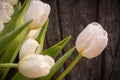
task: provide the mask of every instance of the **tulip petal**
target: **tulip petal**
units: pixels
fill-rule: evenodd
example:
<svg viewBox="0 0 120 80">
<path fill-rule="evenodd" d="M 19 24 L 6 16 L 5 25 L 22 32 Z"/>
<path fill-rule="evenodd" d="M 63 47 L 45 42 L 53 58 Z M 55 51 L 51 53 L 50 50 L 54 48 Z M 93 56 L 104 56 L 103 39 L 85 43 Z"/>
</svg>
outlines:
<svg viewBox="0 0 120 80">
<path fill-rule="evenodd" d="M 50 6 L 48 4 L 41 2 L 43 1 L 33 0 L 31 3 L 31 4 L 26 14 L 25 13 L 24 22 L 26 22 L 30 20 L 34 20 L 32 22 L 28 27 L 31 29 L 37 29 L 43 26 L 47 19 L 49 15 L 50 11 Z"/>
<path fill-rule="evenodd" d="M 108 37 L 108 35 L 107 31 L 104 30 L 103 33 L 104 31 L 104 36 Z"/>
<path fill-rule="evenodd" d="M 90 48 L 85 49 L 82 54 L 82 56 L 86 57 L 87 58 L 93 58 L 98 56 L 104 49 L 107 45 L 108 41 L 108 38 L 103 36 L 99 36 L 94 39 L 89 47 Z"/>
<path fill-rule="evenodd" d="M 11 16 L 13 14 L 14 10 L 13 6 L 6 2 L 0 2 L 0 10 L 5 10 L 8 15 Z"/>
<path fill-rule="evenodd" d="M 18 2 L 18 0 L 8 0 L 6 1 L 12 5 L 16 5 Z"/>
<path fill-rule="evenodd" d="M 91 45 L 91 41 L 97 36 L 103 35 L 103 31 L 102 31 L 96 26 L 97 24 L 97 22 L 95 26 L 95 22 L 94 24 L 89 24 L 78 36 L 76 40 L 76 47 L 78 51 L 79 51 L 83 50 L 87 48 Z M 100 27 L 100 26 L 99 25 L 99 27 Z"/>
<path fill-rule="evenodd" d="M 4 10 L 0 10 L 0 21 L 3 21 L 1 22 L 6 23 L 10 21 L 11 19 L 11 17 L 7 15 L 5 11 Z"/>
<path fill-rule="evenodd" d="M 0 34 L 4 28 L 4 24 L 0 21 Z"/>
<path fill-rule="evenodd" d="M 91 22 L 93 23 L 88 24 L 88 26 L 93 26 L 99 28 L 101 30 L 103 30 L 103 28 L 100 24 L 96 22 Z"/>
<path fill-rule="evenodd" d="M 45 56 L 41 55 L 30 55 L 26 56 L 20 60 L 19 65 L 18 63 L 19 67 L 18 65 L 18 70 L 25 76 L 31 78 L 36 78 L 40 77 L 45 76 L 49 73 L 50 69 L 50 68 L 49 64 L 45 62 Z"/>
<path fill-rule="evenodd" d="M 44 6 L 44 12 L 41 17 L 40 20 L 41 25 L 40 23 L 39 26 L 42 27 L 47 19 L 50 13 L 51 8 L 50 7 L 47 3 L 45 6 L 44 4 L 45 8 Z"/>
<path fill-rule="evenodd" d="M 9 4 L 5 2 L 0 2 L 0 21 L 3 21 L 1 22 L 6 23 L 11 20 L 11 17 L 9 17 L 13 14 L 14 10 L 13 6 L 12 6 Z"/>
<path fill-rule="evenodd" d="M 88 24 L 86 28 L 79 34 L 76 40 L 76 47 L 79 53 L 82 53 L 80 52 L 90 47 L 93 40 L 95 38 L 99 36 L 106 36 L 107 38 L 108 35 L 106 31 L 104 30 L 100 24 L 96 22 L 91 22 L 93 23 Z"/>
<path fill-rule="evenodd" d="M 20 59 L 28 55 L 35 54 L 36 51 L 39 45 L 38 42 L 31 38 L 28 38 L 23 44 L 20 50 L 19 56 L 19 60 Z"/>
<path fill-rule="evenodd" d="M 41 30 L 41 28 L 38 29 L 34 30 L 32 30 L 30 31 L 27 37 L 29 38 L 36 39 L 38 36 Z"/>
<path fill-rule="evenodd" d="M 16 5 L 18 2 L 18 0 L 0 0 L 2 2 L 6 2 L 12 5 Z"/>
<path fill-rule="evenodd" d="M 49 65 L 51 69 L 55 63 L 54 59 L 51 57 L 47 55 L 45 56 L 45 60 Z"/>
</svg>

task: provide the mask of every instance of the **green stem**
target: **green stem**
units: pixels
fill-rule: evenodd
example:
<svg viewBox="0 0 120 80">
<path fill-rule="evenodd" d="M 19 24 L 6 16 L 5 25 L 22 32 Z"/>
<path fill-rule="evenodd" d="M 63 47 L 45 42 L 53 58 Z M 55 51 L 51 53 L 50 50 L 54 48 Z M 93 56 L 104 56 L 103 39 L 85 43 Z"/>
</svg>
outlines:
<svg viewBox="0 0 120 80">
<path fill-rule="evenodd" d="M 79 53 L 78 55 L 73 61 L 67 68 L 57 79 L 58 80 L 62 80 L 71 70 L 78 62 L 81 58 L 82 57 Z"/>
<path fill-rule="evenodd" d="M 17 68 L 18 66 L 18 64 L 16 63 L 0 63 L 0 67 L 8 67 Z"/>
</svg>

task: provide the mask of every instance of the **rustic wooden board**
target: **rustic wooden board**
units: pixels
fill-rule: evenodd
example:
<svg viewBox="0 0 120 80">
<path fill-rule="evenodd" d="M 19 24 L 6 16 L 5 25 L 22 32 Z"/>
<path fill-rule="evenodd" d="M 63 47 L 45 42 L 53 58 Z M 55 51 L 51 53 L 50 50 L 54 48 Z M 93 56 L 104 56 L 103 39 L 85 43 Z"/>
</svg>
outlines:
<svg viewBox="0 0 120 80">
<path fill-rule="evenodd" d="M 67 46 L 64 51 L 64 52 L 68 50 L 69 49 L 74 46 L 76 37 L 83 29 L 87 24 L 93 21 L 96 21 L 96 4 L 95 0 L 91 2 L 88 0 L 81 1 L 77 0 L 76 1 L 72 0 L 67 1 L 63 0 L 58 1 L 55 0 L 51 1 L 47 1 L 53 4 L 50 5 L 53 6 L 54 10 L 56 7 L 57 11 L 57 14 L 56 11 L 51 11 L 50 20 L 53 21 L 49 24 L 53 24 L 48 27 L 52 27 L 48 29 L 47 44 L 48 45 L 54 44 L 54 43 L 57 38 L 61 39 L 69 35 L 72 35 L 73 37 L 71 41 Z M 99 58 L 94 59 L 92 60 L 88 60 L 84 58 L 80 61 L 80 62 L 71 72 L 65 79 L 68 80 L 78 80 L 80 79 L 85 80 L 92 79 L 97 79 L 99 74 Z M 66 62 L 65 67 L 68 66 L 78 53 L 76 52 L 72 55 L 70 59 Z M 49 36 L 50 34 L 56 32 L 52 30 L 56 30 L 56 27 L 58 28 L 56 33 L 58 33 L 60 34 L 56 37 L 57 36 L 53 36 L 52 40 L 51 40 L 51 36 Z M 50 40 L 52 41 L 50 43 L 49 39 Z M 59 18 L 55 20 L 55 18 Z M 54 21 L 56 22 L 54 25 Z M 57 24 L 59 26 L 56 26 Z M 55 3 L 52 3 L 53 2 Z M 55 15 L 57 16 L 54 16 Z M 94 65 L 95 64 L 97 65 Z M 95 66 L 92 66 L 93 65 Z"/>
<path fill-rule="evenodd" d="M 99 22 L 108 32 L 109 36 L 109 42 L 108 46 L 100 56 L 96 58 L 90 60 L 83 58 L 81 60 L 75 67 L 65 78 L 65 80 L 120 80 L 120 37 L 120 14 L 119 16 L 120 10 L 120 1 L 118 0 L 42 0 L 48 3 L 52 6 L 52 10 L 50 16 L 50 23 L 47 34 L 46 45 L 48 47 L 52 45 L 65 37 L 69 35 L 72 35 L 72 39 L 68 45 L 66 47 L 63 52 L 65 52 L 69 49 L 74 46 L 76 37 L 85 27 L 88 23 L 95 21 Z M 75 51 L 74 53 L 69 59 L 64 66 L 66 68 L 72 61 L 78 53 Z M 56 75 L 56 76 L 57 77 L 59 74 Z M 61 69 L 60 72 L 62 71 Z"/>
<path fill-rule="evenodd" d="M 104 27 L 108 32 L 109 34 L 109 43 L 107 49 L 105 50 L 105 54 L 103 55 L 101 59 L 102 59 L 103 63 L 102 61 L 103 64 L 100 65 L 104 67 L 101 68 L 101 74 L 102 72 L 101 78 L 102 76 L 101 80 L 120 80 L 120 14 L 119 16 L 120 12 L 120 1 L 118 0 L 100 0 L 99 18 L 99 21 Z"/>
<path fill-rule="evenodd" d="M 71 41 L 67 47 L 66 46 L 65 51 L 69 49 L 73 46 L 74 46 L 77 35 L 81 32 L 86 25 L 91 22 L 96 21 L 96 1 L 94 0 L 90 1 L 92 0 L 60 0 L 58 1 L 59 3 L 59 11 L 60 17 L 59 15 L 61 21 L 60 22 L 62 30 L 62 33 L 61 33 L 63 36 L 64 37 L 68 35 L 72 35 L 73 37 Z M 99 77 L 99 57 L 97 58 L 89 60 L 84 58 L 81 59 L 81 60 L 69 74 L 67 75 L 66 80 L 97 80 Z M 67 67 L 72 61 L 78 53 L 76 52 L 75 52 L 66 63 L 65 65 L 67 65 L 64 67 Z"/>
<path fill-rule="evenodd" d="M 59 22 L 58 10 L 58 6 L 56 0 L 42 0 L 45 2 L 49 4 L 50 4 L 51 8 L 51 10 L 49 18 L 49 24 L 46 37 L 45 46 L 44 47 L 45 49 L 50 47 L 51 46 L 55 44 L 61 40 L 62 40 L 61 31 L 60 25 Z M 64 69 L 64 64 L 63 67 L 59 70 L 57 71 L 53 78 L 53 80 L 57 80 L 55 79 L 62 73 Z M 56 59 L 57 61 L 62 55 L 62 51 L 60 54 Z"/>
</svg>

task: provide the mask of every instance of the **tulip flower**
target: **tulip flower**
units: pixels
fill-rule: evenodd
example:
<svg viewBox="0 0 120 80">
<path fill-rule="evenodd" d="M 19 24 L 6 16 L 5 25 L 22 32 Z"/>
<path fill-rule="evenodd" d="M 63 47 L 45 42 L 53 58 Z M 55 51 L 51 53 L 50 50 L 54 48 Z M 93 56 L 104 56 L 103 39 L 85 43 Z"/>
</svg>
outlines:
<svg viewBox="0 0 120 80">
<path fill-rule="evenodd" d="M 4 25 L 0 20 L 0 31 L 1 33 L 4 28 Z"/>
<path fill-rule="evenodd" d="M 9 3 L 5 2 L 0 2 L 0 21 L 4 22 L 2 23 L 6 23 L 9 22 L 11 19 L 11 15 L 13 14 L 14 10 L 13 5 L 12 7 Z"/>
<path fill-rule="evenodd" d="M 29 8 L 27 12 L 24 17 L 24 22 L 29 22 L 27 21 L 33 20 L 31 23 L 28 27 L 31 29 L 37 29 L 43 26 L 49 15 L 50 11 L 50 6 L 48 4 L 44 3 L 41 1 L 37 0 L 33 0 L 31 3 Z"/>
<path fill-rule="evenodd" d="M 34 30 L 30 30 L 30 31 L 27 37 L 29 38 L 36 39 L 38 36 L 41 29 L 41 28 Z"/>
<path fill-rule="evenodd" d="M 29 55 L 24 57 L 20 60 L 18 64 L 18 68 L 19 72 L 23 74 L 25 76 L 31 78 L 36 78 L 45 76 L 49 74 L 51 68 L 54 64 L 55 62 L 53 61 L 55 60 L 50 57 L 51 56 L 48 57 L 47 55 L 47 57 L 43 55 L 39 55 L 33 54 L 34 55 Z"/>
<path fill-rule="evenodd" d="M 76 40 L 76 47 L 78 52 L 84 57 L 89 58 L 93 58 L 98 56 L 104 49 L 107 45 L 108 43 L 108 35 L 106 31 L 104 30 L 100 24 L 96 22 L 91 22 L 93 23 L 88 24 L 86 28 L 79 34 Z"/>
<path fill-rule="evenodd" d="M 52 68 L 55 62 L 53 58 L 47 55 L 43 56 L 45 57 L 45 61 L 49 64 L 49 67 Z"/>
<path fill-rule="evenodd" d="M 16 5 L 18 2 L 18 0 L 0 0 L 0 1 L 5 2 L 6 2 L 12 5 Z"/>
<path fill-rule="evenodd" d="M 28 55 L 35 54 L 37 50 L 39 47 L 39 43 L 35 40 L 31 38 L 29 38 L 25 40 L 20 50 L 19 56 L 19 60 L 20 59 Z"/>
</svg>

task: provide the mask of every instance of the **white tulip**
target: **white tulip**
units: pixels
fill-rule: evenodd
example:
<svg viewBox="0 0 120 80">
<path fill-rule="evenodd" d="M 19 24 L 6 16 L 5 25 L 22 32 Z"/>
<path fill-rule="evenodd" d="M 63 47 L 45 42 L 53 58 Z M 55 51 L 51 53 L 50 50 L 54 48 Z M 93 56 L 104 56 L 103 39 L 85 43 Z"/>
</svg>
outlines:
<svg viewBox="0 0 120 80">
<path fill-rule="evenodd" d="M 76 40 L 76 47 L 79 53 L 81 53 L 81 55 L 87 58 L 93 58 L 98 56 L 104 49 L 107 45 L 108 43 L 108 35 L 106 31 L 104 30 L 100 24 L 96 22 L 92 22 L 91 24 L 87 25 L 87 26 L 78 36 Z"/>
<path fill-rule="evenodd" d="M 40 32 L 41 28 L 34 30 L 30 30 L 30 31 L 27 37 L 30 38 L 36 39 L 38 36 Z"/>
<path fill-rule="evenodd" d="M 18 2 L 18 0 L 5 0 L 12 5 L 16 5 Z"/>
<path fill-rule="evenodd" d="M 5 2 L 6 2 L 12 5 L 16 5 L 18 2 L 18 0 L 0 0 L 0 1 Z"/>
<path fill-rule="evenodd" d="M 53 58 L 47 55 L 45 55 L 45 61 L 49 64 L 50 68 L 52 68 L 55 62 Z"/>
<path fill-rule="evenodd" d="M 46 61 L 47 57 L 46 59 L 45 56 L 41 55 L 37 55 L 33 54 L 35 55 L 30 55 L 26 56 L 20 60 L 18 64 L 18 68 L 19 72 L 23 74 L 25 76 L 31 78 L 36 78 L 45 76 L 49 74 L 51 67 L 49 64 L 52 64 L 47 62 Z M 55 61 L 51 58 L 48 58 L 48 60 L 53 61 Z"/>
<path fill-rule="evenodd" d="M 0 21 L 0 34 L 4 28 L 4 24 Z"/>
<path fill-rule="evenodd" d="M 43 26 L 47 19 L 49 15 L 50 11 L 50 6 L 48 4 L 44 3 L 41 1 L 37 0 L 33 0 L 31 3 L 29 8 L 26 14 L 25 13 L 24 22 L 28 22 L 29 20 L 33 20 L 31 24 L 28 26 L 30 29 L 37 29 Z"/>
<path fill-rule="evenodd" d="M 35 40 L 31 38 L 29 38 L 25 40 L 20 50 L 19 56 L 19 60 L 20 59 L 28 55 L 35 54 L 37 50 L 38 47 L 39 49 L 39 43 Z"/>
<path fill-rule="evenodd" d="M 11 15 L 13 14 L 14 10 L 13 5 L 12 7 L 9 3 L 5 2 L 0 2 L 0 21 L 4 22 L 2 23 L 6 23 L 9 22 L 11 19 Z"/>
</svg>

